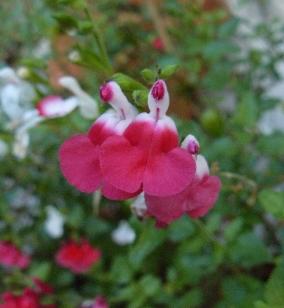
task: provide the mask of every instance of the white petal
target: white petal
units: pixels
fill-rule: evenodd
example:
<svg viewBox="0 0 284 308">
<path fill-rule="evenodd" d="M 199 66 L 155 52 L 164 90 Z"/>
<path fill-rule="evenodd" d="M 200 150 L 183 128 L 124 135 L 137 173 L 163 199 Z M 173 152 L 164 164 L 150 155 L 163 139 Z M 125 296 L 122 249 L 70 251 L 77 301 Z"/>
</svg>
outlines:
<svg viewBox="0 0 284 308">
<path fill-rule="evenodd" d="M 203 155 L 197 155 L 196 160 L 196 176 L 198 179 L 202 179 L 204 176 L 209 175 L 209 169 L 208 164 L 206 160 Z"/>
<path fill-rule="evenodd" d="M 37 108 L 39 112 L 40 116 L 44 117 L 45 118 L 52 118 L 61 117 L 65 116 L 73 111 L 78 105 L 78 99 L 75 97 L 71 97 L 65 100 L 58 96 L 48 96 L 43 99 L 38 103 Z"/>
<path fill-rule="evenodd" d="M 33 52 L 33 55 L 37 58 L 44 58 L 50 54 L 51 52 L 51 43 L 49 39 L 44 38 L 42 39 L 41 39 L 35 48 Z"/>
<path fill-rule="evenodd" d="M 4 113 L 8 116 L 10 120 L 16 120 L 20 118 L 21 118 L 23 110 L 20 103 L 20 90 L 19 86 L 12 84 L 7 84 L 7 85 L 3 87 L 0 93 L 0 97 L 1 107 Z"/>
<path fill-rule="evenodd" d="M 12 68 L 8 67 L 3 67 L 5 68 L 0 69 L 0 81 L 7 83 L 12 82 L 16 83 L 19 82 L 19 78 L 18 78 L 16 73 Z"/>
<path fill-rule="evenodd" d="M 119 224 L 118 228 L 113 231 L 112 234 L 112 238 L 115 243 L 119 245 L 127 245 L 133 243 L 136 237 L 136 235 L 134 231 L 126 221 L 121 221 Z"/>
<path fill-rule="evenodd" d="M 15 134 L 15 138 L 12 149 L 13 155 L 14 155 L 19 159 L 23 159 L 26 157 L 29 144 L 29 140 L 30 140 L 28 132 L 26 130 Z"/>
<path fill-rule="evenodd" d="M 142 218 L 146 215 L 147 209 L 147 207 L 145 201 L 144 193 L 141 193 L 133 202 L 131 205 L 131 209 L 133 213 L 133 214 L 140 218 Z"/>
<path fill-rule="evenodd" d="M 44 228 L 46 232 L 50 237 L 55 238 L 59 238 L 63 235 L 64 231 L 64 217 L 56 208 L 52 206 L 48 206 L 47 209 L 47 218 L 44 224 Z"/>
<path fill-rule="evenodd" d="M 284 110 L 281 105 L 279 105 L 274 108 L 267 111 L 263 113 L 260 119 L 257 124 L 259 130 L 262 134 L 266 135 L 270 135 L 277 131 L 282 132 L 284 132 Z"/>
<path fill-rule="evenodd" d="M 98 115 L 98 104 L 96 100 L 94 99 L 81 88 L 78 82 L 74 77 L 70 76 L 64 76 L 59 79 L 59 82 L 61 86 L 67 89 L 75 95 L 78 99 L 80 111 L 82 116 L 88 119 L 92 119 L 97 117 Z"/>
</svg>

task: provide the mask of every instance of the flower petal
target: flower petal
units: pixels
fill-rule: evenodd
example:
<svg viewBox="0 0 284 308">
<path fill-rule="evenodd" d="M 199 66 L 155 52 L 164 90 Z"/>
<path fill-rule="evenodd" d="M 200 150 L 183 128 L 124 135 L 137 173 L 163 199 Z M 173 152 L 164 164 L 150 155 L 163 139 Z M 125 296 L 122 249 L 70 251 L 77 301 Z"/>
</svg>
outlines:
<svg viewBox="0 0 284 308">
<path fill-rule="evenodd" d="M 195 170 L 195 163 L 192 157 L 184 150 L 179 148 L 176 148 L 171 151 L 167 153 L 163 153 L 149 158 L 146 170 L 145 171 L 143 184 L 144 184 L 143 188 L 146 193 L 155 196 L 159 196 L 164 197 L 179 193 L 191 182 L 194 176 Z"/>
<path fill-rule="evenodd" d="M 74 186 L 79 190 L 83 192 L 89 193 L 93 192 L 99 188 L 102 180 L 99 161 L 99 147 L 94 145 L 91 141 L 88 136 L 84 135 L 76 135 L 65 141 L 61 147 L 59 153 L 60 167 L 62 172 L 64 176 L 70 184 Z"/>
<path fill-rule="evenodd" d="M 132 193 L 130 193 L 120 190 L 109 184 L 105 182 L 104 181 L 102 188 L 102 192 L 103 196 L 111 200 L 126 200 L 134 197 L 141 193 L 141 189 L 136 192 Z"/>
<path fill-rule="evenodd" d="M 122 136 L 114 136 L 108 138 L 101 147 L 101 167 L 104 178 L 104 180 L 119 189 L 131 193 L 135 193 L 141 188 L 142 184 L 143 174 L 147 160 L 147 153 L 140 149 L 141 148 L 131 146 L 128 140 Z"/>
<path fill-rule="evenodd" d="M 188 194 L 186 207 L 187 207 L 188 214 L 191 218 L 195 218 L 203 216 L 213 207 L 218 197 L 221 187 L 221 183 L 220 179 L 216 176 L 208 176 L 196 185 L 194 185 L 188 189 L 187 194 Z"/>
</svg>

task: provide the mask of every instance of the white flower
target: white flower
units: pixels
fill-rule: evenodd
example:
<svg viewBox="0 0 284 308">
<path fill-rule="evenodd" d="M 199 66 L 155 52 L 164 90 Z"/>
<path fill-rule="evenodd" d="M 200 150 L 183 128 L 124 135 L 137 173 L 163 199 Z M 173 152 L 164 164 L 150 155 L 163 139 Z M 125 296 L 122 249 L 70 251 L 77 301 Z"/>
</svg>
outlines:
<svg viewBox="0 0 284 308">
<path fill-rule="evenodd" d="M 55 238 L 59 238 L 63 235 L 64 229 L 64 216 L 54 207 L 50 205 L 47 208 L 47 218 L 44 224 L 44 228 L 46 232 L 50 237 Z"/>
<path fill-rule="evenodd" d="M 51 43 L 49 39 L 43 38 L 38 43 L 33 52 L 34 57 L 39 58 L 44 58 L 48 56 L 51 52 Z"/>
<path fill-rule="evenodd" d="M 118 228 L 113 231 L 112 234 L 112 240 L 117 244 L 122 246 L 126 245 L 131 244 L 133 243 L 136 237 L 136 235 L 134 231 L 126 221 L 121 221 L 119 224 Z"/>
<path fill-rule="evenodd" d="M 27 111 L 31 109 L 31 103 L 35 98 L 35 92 L 32 86 L 28 83 L 19 78 L 14 70 L 8 67 L 6 67 L 0 70 L 0 81 L 1 85 L 0 90 L 0 106 L 2 111 L 8 118 L 10 122 L 10 127 L 16 126 L 20 124 L 22 120 L 23 114 Z"/>
<path fill-rule="evenodd" d="M 23 79 L 27 78 L 28 76 L 29 78 L 30 73 L 29 69 L 26 67 L 20 67 L 16 70 L 18 71 L 16 72 L 19 77 Z"/>
<path fill-rule="evenodd" d="M 19 131 L 21 132 L 17 132 L 15 135 L 14 141 L 12 147 L 12 152 L 14 156 L 21 160 L 22 159 L 23 159 L 27 156 L 28 148 L 30 140 L 29 135 L 27 131 Z"/>
<path fill-rule="evenodd" d="M 77 81 L 74 77 L 68 76 L 64 76 L 59 79 L 59 82 L 61 86 L 67 89 L 76 96 L 76 97 L 79 101 L 79 105 L 80 111 L 82 116 L 88 119 L 92 119 L 97 117 L 98 115 L 98 105 L 97 101 L 84 91 L 82 89 Z"/>
<path fill-rule="evenodd" d="M 2 159 L 7 155 L 8 151 L 8 146 L 5 141 L 4 141 L 0 139 L 0 160 Z"/>
<path fill-rule="evenodd" d="M 75 63 L 80 61 L 81 59 L 80 53 L 76 50 L 71 51 L 68 55 L 68 58 L 70 61 Z"/>
<path fill-rule="evenodd" d="M 37 104 L 37 109 L 39 114 L 43 119 L 63 117 L 70 113 L 79 105 L 79 101 L 76 97 L 72 97 L 65 99 L 59 96 L 48 96 L 44 98 Z"/>
<path fill-rule="evenodd" d="M 133 202 L 131 205 L 131 209 L 132 213 L 138 217 L 138 218 L 142 218 L 145 217 L 147 211 L 147 207 L 145 201 L 144 193 L 141 193 Z"/>
<path fill-rule="evenodd" d="M 284 132 L 284 108 L 280 105 L 277 106 L 263 113 L 257 124 L 257 126 L 260 132 L 265 135 L 270 135 L 277 131 L 282 132 Z"/>
</svg>

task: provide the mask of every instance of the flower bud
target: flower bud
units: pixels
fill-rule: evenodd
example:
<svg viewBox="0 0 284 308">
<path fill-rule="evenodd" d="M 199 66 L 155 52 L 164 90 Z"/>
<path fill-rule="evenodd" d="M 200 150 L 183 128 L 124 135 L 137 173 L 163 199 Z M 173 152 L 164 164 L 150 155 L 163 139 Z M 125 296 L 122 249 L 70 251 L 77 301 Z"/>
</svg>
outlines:
<svg viewBox="0 0 284 308">
<path fill-rule="evenodd" d="M 109 84 L 110 83 L 107 83 L 103 84 L 100 88 L 100 95 L 101 99 L 105 102 L 109 102 L 112 98 L 113 94 L 111 87 Z"/>
<path fill-rule="evenodd" d="M 151 90 L 152 96 L 153 96 L 155 100 L 159 100 L 163 99 L 165 93 L 164 82 L 161 80 L 160 80 L 156 81 L 156 82 L 152 88 L 152 92 Z"/>
</svg>

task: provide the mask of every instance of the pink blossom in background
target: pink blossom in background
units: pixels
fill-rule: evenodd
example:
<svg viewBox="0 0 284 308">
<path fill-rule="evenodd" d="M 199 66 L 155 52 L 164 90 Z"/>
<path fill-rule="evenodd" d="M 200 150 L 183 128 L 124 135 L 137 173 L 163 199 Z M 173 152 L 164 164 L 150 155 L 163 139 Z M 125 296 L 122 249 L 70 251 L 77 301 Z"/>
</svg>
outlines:
<svg viewBox="0 0 284 308">
<path fill-rule="evenodd" d="M 67 268 L 73 272 L 78 274 L 79 273 L 84 273 L 90 270 L 92 266 L 100 260 L 101 256 L 101 251 L 98 249 L 91 246 L 87 240 L 81 240 L 80 242 L 76 242 L 71 240 L 70 241 L 62 245 L 56 255 L 56 262 L 61 266 Z"/>
<path fill-rule="evenodd" d="M 157 37 L 153 39 L 152 44 L 153 48 L 157 50 L 157 51 L 164 52 L 165 50 L 165 46 L 161 38 L 159 37 Z"/>
<path fill-rule="evenodd" d="M 0 241 L 0 265 L 6 266 L 9 267 L 16 267 L 22 269 L 24 269 L 28 267 L 30 263 L 30 256 L 22 252 L 15 246 L 11 243 L 4 241 Z"/>
<path fill-rule="evenodd" d="M 41 298 L 33 289 L 27 288 L 22 292 L 24 293 L 16 295 L 11 292 L 6 292 L 1 295 L 0 300 L 0 308 L 56 308 L 56 305 L 52 304 L 41 304 Z"/>
<path fill-rule="evenodd" d="M 109 306 L 106 299 L 102 296 L 97 296 L 95 299 L 94 304 L 90 307 L 93 308 L 109 308 Z"/>
<path fill-rule="evenodd" d="M 33 280 L 34 286 L 35 291 L 39 294 L 52 294 L 54 290 L 53 289 L 50 285 L 44 282 L 40 279 L 36 277 L 35 277 L 31 280 Z"/>
</svg>

